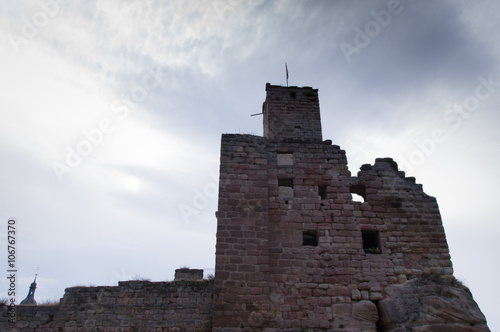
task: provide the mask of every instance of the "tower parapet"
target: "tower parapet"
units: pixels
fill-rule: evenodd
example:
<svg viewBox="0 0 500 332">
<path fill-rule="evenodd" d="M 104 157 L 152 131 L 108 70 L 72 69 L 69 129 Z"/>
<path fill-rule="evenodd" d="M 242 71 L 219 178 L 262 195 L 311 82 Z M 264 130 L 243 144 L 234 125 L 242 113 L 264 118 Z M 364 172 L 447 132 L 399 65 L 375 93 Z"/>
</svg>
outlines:
<svg viewBox="0 0 500 332">
<path fill-rule="evenodd" d="M 278 140 L 283 140 L 322 141 L 322 135 L 318 94 L 318 90 L 310 87 L 287 87 L 272 85 L 268 83 L 266 86 L 266 99 L 263 105 L 264 137 L 269 139 Z"/>
</svg>

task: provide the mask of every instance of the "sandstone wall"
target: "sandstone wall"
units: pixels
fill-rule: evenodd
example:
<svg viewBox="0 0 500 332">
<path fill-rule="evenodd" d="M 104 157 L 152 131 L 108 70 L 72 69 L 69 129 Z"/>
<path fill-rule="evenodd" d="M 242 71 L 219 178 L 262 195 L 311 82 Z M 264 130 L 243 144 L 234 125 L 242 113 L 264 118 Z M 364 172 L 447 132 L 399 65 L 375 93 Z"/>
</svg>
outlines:
<svg viewBox="0 0 500 332">
<path fill-rule="evenodd" d="M 285 89 L 280 86 L 275 86 L 268 83 L 266 86 L 266 100 L 263 105 L 263 137 L 271 139 L 298 139 L 317 140 L 321 141 L 322 134 L 319 107 L 318 90 L 310 87 L 290 87 Z"/>
<path fill-rule="evenodd" d="M 234 328 L 251 324 L 257 324 L 262 314 L 270 310 L 269 299 L 269 235 L 267 165 L 267 152 L 264 138 L 260 137 L 232 135 L 223 135 L 222 140 L 221 155 L 219 201 L 216 252 L 216 264 L 214 290 L 214 326 Z"/>
<path fill-rule="evenodd" d="M 375 329 L 378 313 L 371 321 L 357 320 L 353 314 L 354 306 L 359 301 L 371 301 L 373 306 L 385 297 L 384 288 L 424 274 L 452 276 L 453 270 L 436 199 L 425 194 L 413 178 L 406 178 L 391 159 L 377 159 L 375 165 L 364 165 L 356 178 L 348 170 L 345 152 L 329 142 L 267 140 L 260 137 L 245 135 L 223 135 L 222 139 L 216 262 L 214 313 L 214 327 L 289 328 L 331 329 L 335 327 Z M 353 202 L 352 193 L 358 193 L 365 198 L 364 202 Z"/>
<path fill-rule="evenodd" d="M 322 141 L 317 89 L 273 86 L 268 84 L 266 88 L 267 95 L 263 108 L 264 137 L 245 135 L 223 135 L 221 147 L 214 309 L 214 331 L 224 331 L 228 326 L 234 330 L 325 330 L 376 331 L 379 320 L 378 303 L 387 297 L 386 288 L 425 275 L 434 275 L 452 280 L 453 270 L 445 234 L 436 199 L 424 193 L 421 185 L 398 170 L 397 164 L 390 158 L 377 159 L 373 165 L 363 165 L 356 176 L 351 176 L 345 152 L 328 140 Z M 353 194 L 363 196 L 364 202 L 354 201 Z"/>
<path fill-rule="evenodd" d="M 27 331 L 42 331 L 46 332 L 67 331 L 211 331 L 212 319 L 213 281 L 203 281 L 185 281 L 163 282 L 134 281 L 120 282 L 118 287 L 73 287 L 67 289 L 59 305 L 55 306 L 16 306 L 16 313 L 17 323 L 13 324 L 8 323 L 7 311 L 6 307 L 1 308 L 0 331 Z"/>
</svg>

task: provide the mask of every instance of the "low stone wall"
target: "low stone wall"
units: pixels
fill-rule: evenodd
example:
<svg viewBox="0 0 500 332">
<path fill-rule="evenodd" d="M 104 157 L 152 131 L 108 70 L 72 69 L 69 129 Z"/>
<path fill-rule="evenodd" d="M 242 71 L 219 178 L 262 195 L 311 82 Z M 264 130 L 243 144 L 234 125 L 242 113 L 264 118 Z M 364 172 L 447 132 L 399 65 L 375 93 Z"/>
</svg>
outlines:
<svg viewBox="0 0 500 332">
<path fill-rule="evenodd" d="M 190 281 L 163 282 L 135 281 L 120 282 L 119 286 L 93 287 L 73 287 L 67 289 L 59 305 L 55 306 L 16 306 L 16 324 L 9 323 L 8 311 L 6 306 L 1 308 L 0 325 L 0 331 L 16 331 L 20 332 L 37 331 L 51 332 L 60 331 L 211 331 L 212 322 L 213 282 L 208 280 Z"/>
</svg>

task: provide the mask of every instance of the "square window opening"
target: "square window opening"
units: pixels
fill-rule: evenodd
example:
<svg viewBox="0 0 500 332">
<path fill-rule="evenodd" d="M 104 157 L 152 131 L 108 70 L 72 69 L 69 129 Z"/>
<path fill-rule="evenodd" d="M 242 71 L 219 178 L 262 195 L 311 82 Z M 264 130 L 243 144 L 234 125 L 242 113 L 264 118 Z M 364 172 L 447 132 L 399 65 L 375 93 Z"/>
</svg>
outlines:
<svg viewBox="0 0 500 332">
<path fill-rule="evenodd" d="M 362 233 L 363 248 L 366 254 L 380 254 L 381 252 L 380 241 L 379 233 L 378 231 L 368 230 L 363 230 Z"/>
<path fill-rule="evenodd" d="M 292 99 L 296 99 L 296 92 L 291 92 L 290 95 L 291 100 Z"/>
<path fill-rule="evenodd" d="M 303 234 L 303 246 L 318 246 L 318 241 L 317 232 L 315 231 L 304 231 Z"/>
</svg>

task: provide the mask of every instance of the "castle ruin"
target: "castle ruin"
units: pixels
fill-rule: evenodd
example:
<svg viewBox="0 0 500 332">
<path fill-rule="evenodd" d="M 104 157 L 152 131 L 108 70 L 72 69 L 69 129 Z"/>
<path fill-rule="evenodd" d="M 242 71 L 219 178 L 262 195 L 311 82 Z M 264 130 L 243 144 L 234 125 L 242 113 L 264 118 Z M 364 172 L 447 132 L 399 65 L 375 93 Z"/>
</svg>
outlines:
<svg viewBox="0 0 500 332">
<path fill-rule="evenodd" d="M 424 193 L 422 186 L 399 170 L 396 162 L 389 158 L 376 159 L 374 165 L 364 164 L 355 177 L 349 172 L 345 150 L 322 138 L 318 90 L 310 87 L 286 87 L 267 84 L 263 112 L 264 136 L 222 134 L 220 170 L 215 280 L 199 280 L 200 272 L 177 271 L 179 278 L 172 282 L 133 281 L 120 283 L 118 287 L 70 287 L 57 307 L 51 308 L 18 306 L 18 323 L 9 325 L 21 331 L 175 331 L 395 331 L 489 331 L 484 317 L 468 289 L 455 280 L 444 229 L 436 199 Z M 362 201 L 353 200 L 353 194 L 362 197 Z M 3 312 L 0 325 L 7 321 Z"/>
</svg>

